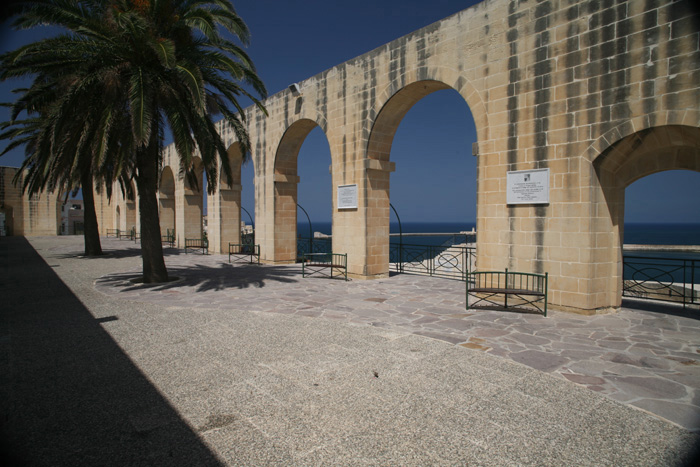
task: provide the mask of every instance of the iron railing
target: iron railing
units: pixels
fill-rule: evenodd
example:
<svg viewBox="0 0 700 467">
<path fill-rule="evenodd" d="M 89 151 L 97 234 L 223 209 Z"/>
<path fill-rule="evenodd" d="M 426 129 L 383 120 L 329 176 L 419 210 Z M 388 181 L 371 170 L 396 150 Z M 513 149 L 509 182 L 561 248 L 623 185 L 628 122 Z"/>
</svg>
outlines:
<svg viewBox="0 0 700 467">
<path fill-rule="evenodd" d="M 476 258 L 476 247 L 442 245 L 435 246 L 427 245 L 390 244 L 390 270 L 401 273 L 410 273 L 427 275 L 463 281 L 467 280 L 468 273 L 472 271 Z"/>
<path fill-rule="evenodd" d="M 699 284 L 700 280 L 700 260 L 686 258 L 652 257 L 623 255 L 623 297 L 638 298 L 679 303 L 686 305 L 700 304 Z"/>
<path fill-rule="evenodd" d="M 250 233 L 247 233 L 241 232 L 241 244 L 245 244 L 254 245 L 255 243 L 255 234 L 254 232 Z"/>
<path fill-rule="evenodd" d="M 305 238 L 299 237 L 297 240 L 297 261 L 300 263 L 304 255 L 312 253 L 332 253 L 332 238 Z"/>
</svg>

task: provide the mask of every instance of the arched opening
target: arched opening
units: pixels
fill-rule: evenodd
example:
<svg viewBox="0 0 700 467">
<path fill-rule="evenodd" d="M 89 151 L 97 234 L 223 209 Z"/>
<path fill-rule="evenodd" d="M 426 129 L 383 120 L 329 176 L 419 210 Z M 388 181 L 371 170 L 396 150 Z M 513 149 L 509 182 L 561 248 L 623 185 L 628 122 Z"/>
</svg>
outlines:
<svg viewBox="0 0 700 467">
<path fill-rule="evenodd" d="M 696 230 L 688 227 L 700 224 L 700 172 L 685 170 L 670 170 L 649 175 L 637 180 L 628 186 L 625 191 L 624 244 L 657 245 L 697 245 L 700 241 L 700 236 Z"/>
<path fill-rule="evenodd" d="M 476 141 L 476 130 L 470 110 L 463 96 L 451 87 L 439 81 L 427 80 L 409 84 L 390 98 L 381 110 L 372 129 L 368 145 L 368 157 L 382 162 L 368 165 L 367 222 L 368 275 L 385 275 L 389 269 L 391 202 L 404 221 L 413 222 L 413 230 L 468 230 L 474 226 L 476 218 L 476 160 L 472 156 L 472 143 Z M 387 164 L 390 158 L 397 170 L 389 177 L 394 167 Z"/>
<path fill-rule="evenodd" d="M 181 240 L 178 236 L 178 244 L 184 244 L 184 238 L 190 238 L 198 239 L 202 238 L 203 230 L 203 195 L 205 188 L 203 174 L 203 167 L 201 159 L 198 157 L 193 158 L 191 173 L 184 178 L 184 236 Z"/>
<path fill-rule="evenodd" d="M 125 224 L 122 230 L 129 231 L 133 229 L 137 229 L 137 217 L 136 194 L 136 189 L 133 181 L 127 185 L 125 196 Z"/>
<path fill-rule="evenodd" d="M 687 170 L 700 172 L 700 128 L 677 125 L 666 125 L 642 130 L 629 135 L 615 142 L 596 158 L 593 162 L 603 195 L 592 212 L 597 214 L 592 220 L 595 224 L 595 248 L 592 254 L 598 272 L 607 271 L 605 277 L 598 274 L 601 288 L 611 295 L 606 299 L 615 306 L 619 306 L 621 302 L 623 283 L 623 265 L 622 256 L 625 239 L 625 194 L 627 187 L 647 176 L 673 170 Z M 671 211 L 674 206 L 667 206 Z"/>
<path fill-rule="evenodd" d="M 159 186 L 159 204 L 160 210 L 159 214 L 161 233 L 163 235 L 175 235 L 176 223 L 175 194 L 175 177 L 170 166 L 165 166 L 162 171 Z"/>
<path fill-rule="evenodd" d="M 282 137 L 276 155 L 274 173 L 274 241 L 273 262 L 291 263 L 297 260 L 297 225 L 299 200 L 297 186 L 300 180 L 298 169 L 298 157 L 302 145 L 310 134 L 318 125 L 315 121 L 308 119 L 301 119 L 290 126 Z M 318 156 L 312 164 L 305 164 L 305 167 L 314 167 L 309 169 L 310 179 L 306 187 L 310 189 L 304 198 L 309 208 L 313 207 L 311 213 L 316 213 L 323 209 L 324 201 L 315 202 L 323 197 L 318 194 L 323 182 L 316 179 L 312 174 L 319 170 L 328 172 L 329 160 L 320 163 L 323 156 Z M 321 132 L 313 140 L 323 139 L 328 144 Z"/>
<path fill-rule="evenodd" d="M 256 238 L 255 234 L 256 218 L 256 192 L 255 167 L 252 158 L 242 164 L 241 169 L 241 234 L 242 243 L 260 244 L 260 240 Z"/>
<path fill-rule="evenodd" d="M 243 154 L 239 143 L 235 143 L 228 148 L 228 163 L 231 169 L 232 180 L 228 181 L 223 168 L 223 164 L 219 163 L 218 188 L 215 193 L 208 195 L 207 210 L 207 217 L 208 223 L 207 232 L 210 250 L 224 253 L 228 251 L 229 243 L 237 244 L 241 243 L 241 228 L 240 224 L 241 214 L 241 167 Z"/>
<path fill-rule="evenodd" d="M 299 178 L 305 182 L 298 185 L 297 206 L 297 258 L 307 252 L 332 252 L 332 240 L 326 236 L 333 234 L 333 186 L 330 166 L 331 160 L 329 143 L 320 127 L 316 126 L 312 129 L 304 140 L 299 152 L 302 162 L 299 166 L 298 171 Z"/>
</svg>

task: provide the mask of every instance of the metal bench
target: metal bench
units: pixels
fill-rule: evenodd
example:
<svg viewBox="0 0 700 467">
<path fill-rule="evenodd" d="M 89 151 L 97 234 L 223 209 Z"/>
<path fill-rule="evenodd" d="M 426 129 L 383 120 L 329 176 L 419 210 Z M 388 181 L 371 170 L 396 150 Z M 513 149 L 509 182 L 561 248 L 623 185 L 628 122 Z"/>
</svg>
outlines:
<svg viewBox="0 0 700 467">
<path fill-rule="evenodd" d="M 166 235 L 162 235 L 161 238 L 162 243 L 164 243 L 169 244 L 170 248 L 174 247 L 175 243 L 175 237 L 174 230 L 168 229 L 166 231 Z"/>
<path fill-rule="evenodd" d="M 256 263 L 260 265 L 260 245 L 255 245 L 246 243 L 242 244 L 234 243 L 229 243 L 229 264 L 233 255 L 234 259 L 234 262 L 241 262 L 246 261 L 250 264 Z M 245 259 L 249 257 L 249 262 Z"/>
<path fill-rule="evenodd" d="M 106 236 L 109 237 L 113 237 L 118 238 L 120 233 L 119 229 L 107 229 L 106 232 Z"/>
<path fill-rule="evenodd" d="M 208 254 L 208 240 L 205 238 L 189 238 L 191 239 L 185 238 L 185 253 L 187 254 L 189 249 L 197 250 L 201 249 L 203 254 Z"/>
<path fill-rule="evenodd" d="M 484 301 L 485 307 L 500 309 L 520 309 L 525 310 L 529 306 L 542 313 L 546 318 L 547 312 L 548 273 L 541 274 L 514 272 L 507 270 L 503 271 L 485 271 L 468 273 L 466 289 L 466 308 L 470 309 L 469 300 L 470 295 L 477 300 L 470 306 L 474 308 Z M 516 297 L 517 303 L 508 303 L 508 297 Z M 494 297 L 503 295 L 503 301 L 495 301 Z M 541 301 L 544 306 L 539 306 Z"/>
<path fill-rule="evenodd" d="M 136 233 L 136 231 L 135 227 L 132 227 L 132 229 L 125 231 L 118 231 L 117 236 L 118 239 L 125 239 L 134 240 L 134 237 Z"/>
<path fill-rule="evenodd" d="M 302 258 L 302 277 L 314 275 L 322 275 L 328 277 L 333 278 L 333 270 L 337 271 L 347 282 L 347 254 L 329 253 L 305 253 Z"/>
</svg>

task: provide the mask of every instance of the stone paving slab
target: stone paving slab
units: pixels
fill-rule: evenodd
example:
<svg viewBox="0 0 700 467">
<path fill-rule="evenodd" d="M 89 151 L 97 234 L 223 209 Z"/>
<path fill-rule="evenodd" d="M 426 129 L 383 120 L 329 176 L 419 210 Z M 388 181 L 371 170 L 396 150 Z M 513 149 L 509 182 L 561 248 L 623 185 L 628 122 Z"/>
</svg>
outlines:
<svg viewBox="0 0 700 467">
<path fill-rule="evenodd" d="M 4 297 L 0 335 L 2 414 L 4 436 L 25 455 L 39 442 L 43 448 L 28 456 L 38 464 L 67 465 L 83 452 L 99 465 L 217 465 L 690 465 L 698 426 L 698 321 L 690 314 L 624 309 L 615 315 L 584 317 L 553 312 L 549 318 L 526 314 L 464 310 L 463 283 L 415 276 L 395 276 L 384 280 L 347 282 L 301 277 L 297 266 L 228 266 L 225 256 L 182 255 L 168 249 L 167 265 L 178 281 L 158 286 L 133 285 L 128 279 L 139 274 L 140 259 L 134 243 L 104 238 L 105 258 L 81 258 L 82 239 L 74 237 L 30 238 L 45 263 L 27 246 L 3 257 L 9 262 L 0 268 L 0 290 Z M 21 248 L 23 239 L 0 239 L 0 248 Z M 46 421 L 54 419 L 64 424 L 61 430 Z M 52 293 L 33 293 L 43 285 Z"/>
<path fill-rule="evenodd" d="M 341 282 L 312 278 L 301 281 L 298 266 L 230 266 L 224 256 L 173 255 L 168 257 L 168 264 L 172 274 L 183 279 L 170 285 L 152 287 L 132 285 L 127 279 L 138 274 L 138 269 L 106 275 L 97 280 L 96 288 L 105 294 L 175 306 L 226 308 L 235 302 L 237 308 L 328 319 L 404 331 L 501 356 L 570 381 L 617 400 L 651 412 L 695 432 L 700 428 L 700 310 L 655 306 L 659 311 L 624 308 L 615 314 L 586 317 L 553 311 L 547 318 L 537 315 L 496 311 L 465 311 L 464 284 L 456 281 L 409 275 L 398 275 L 382 280 Z M 264 287 L 264 301 L 259 293 Z"/>
</svg>

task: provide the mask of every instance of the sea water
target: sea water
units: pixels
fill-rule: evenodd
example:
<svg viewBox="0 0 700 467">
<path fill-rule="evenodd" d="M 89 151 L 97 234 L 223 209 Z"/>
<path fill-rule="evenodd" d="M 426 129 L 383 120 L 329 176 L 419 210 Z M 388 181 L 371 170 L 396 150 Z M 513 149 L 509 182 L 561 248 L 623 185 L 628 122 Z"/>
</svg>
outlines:
<svg viewBox="0 0 700 467">
<path fill-rule="evenodd" d="M 670 224 L 626 223 L 624 227 L 624 244 L 655 245 L 700 245 L 700 223 Z M 473 222 L 403 222 L 401 226 L 401 233 L 441 233 L 452 234 L 465 231 L 470 231 L 477 225 Z M 402 239 L 404 244 L 439 245 L 450 239 L 451 235 L 433 237 L 406 237 Z M 312 222 L 313 232 L 320 232 L 327 235 L 332 235 L 332 223 L 327 222 Z M 299 222 L 297 233 L 304 238 L 309 238 L 309 222 Z M 390 225 L 390 233 L 399 234 L 399 224 L 393 221 Z M 396 236 L 391 236 L 391 243 L 398 243 L 400 239 Z"/>
<path fill-rule="evenodd" d="M 657 275 L 659 268 L 670 271 L 666 276 L 678 283 L 687 283 L 690 276 L 700 276 L 700 253 L 688 252 L 666 252 L 645 250 L 625 252 L 626 263 L 634 264 L 635 269 L 653 268 Z M 624 227 L 624 243 L 642 245 L 700 245 L 700 223 L 686 224 L 657 224 L 627 223 Z M 465 236 L 453 236 L 457 232 L 471 231 L 475 226 L 475 222 L 403 222 L 400 229 L 402 233 L 445 233 L 445 236 L 426 236 L 422 237 L 406 236 L 400 239 L 396 236 L 390 236 L 390 244 L 398 244 L 400 240 L 405 246 L 417 245 L 426 246 L 435 246 L 462 243 L 466 240 Z M 330 222 L 317 222 L 312 224 L 313 232 L 320 232 L 331 236 L 332 227 Z M 309 224 L 300 222 L 298 226 L 298 235 L 303 238 L 309 238 Z M 623 274 L 626 279 L 635 279 L 634 270 L 626 266 Z M 399 234 L 399 223 L 390 223 L 391 234 Z M 642 280 L 646 277 L 642 270 Z"/>
</svg>

